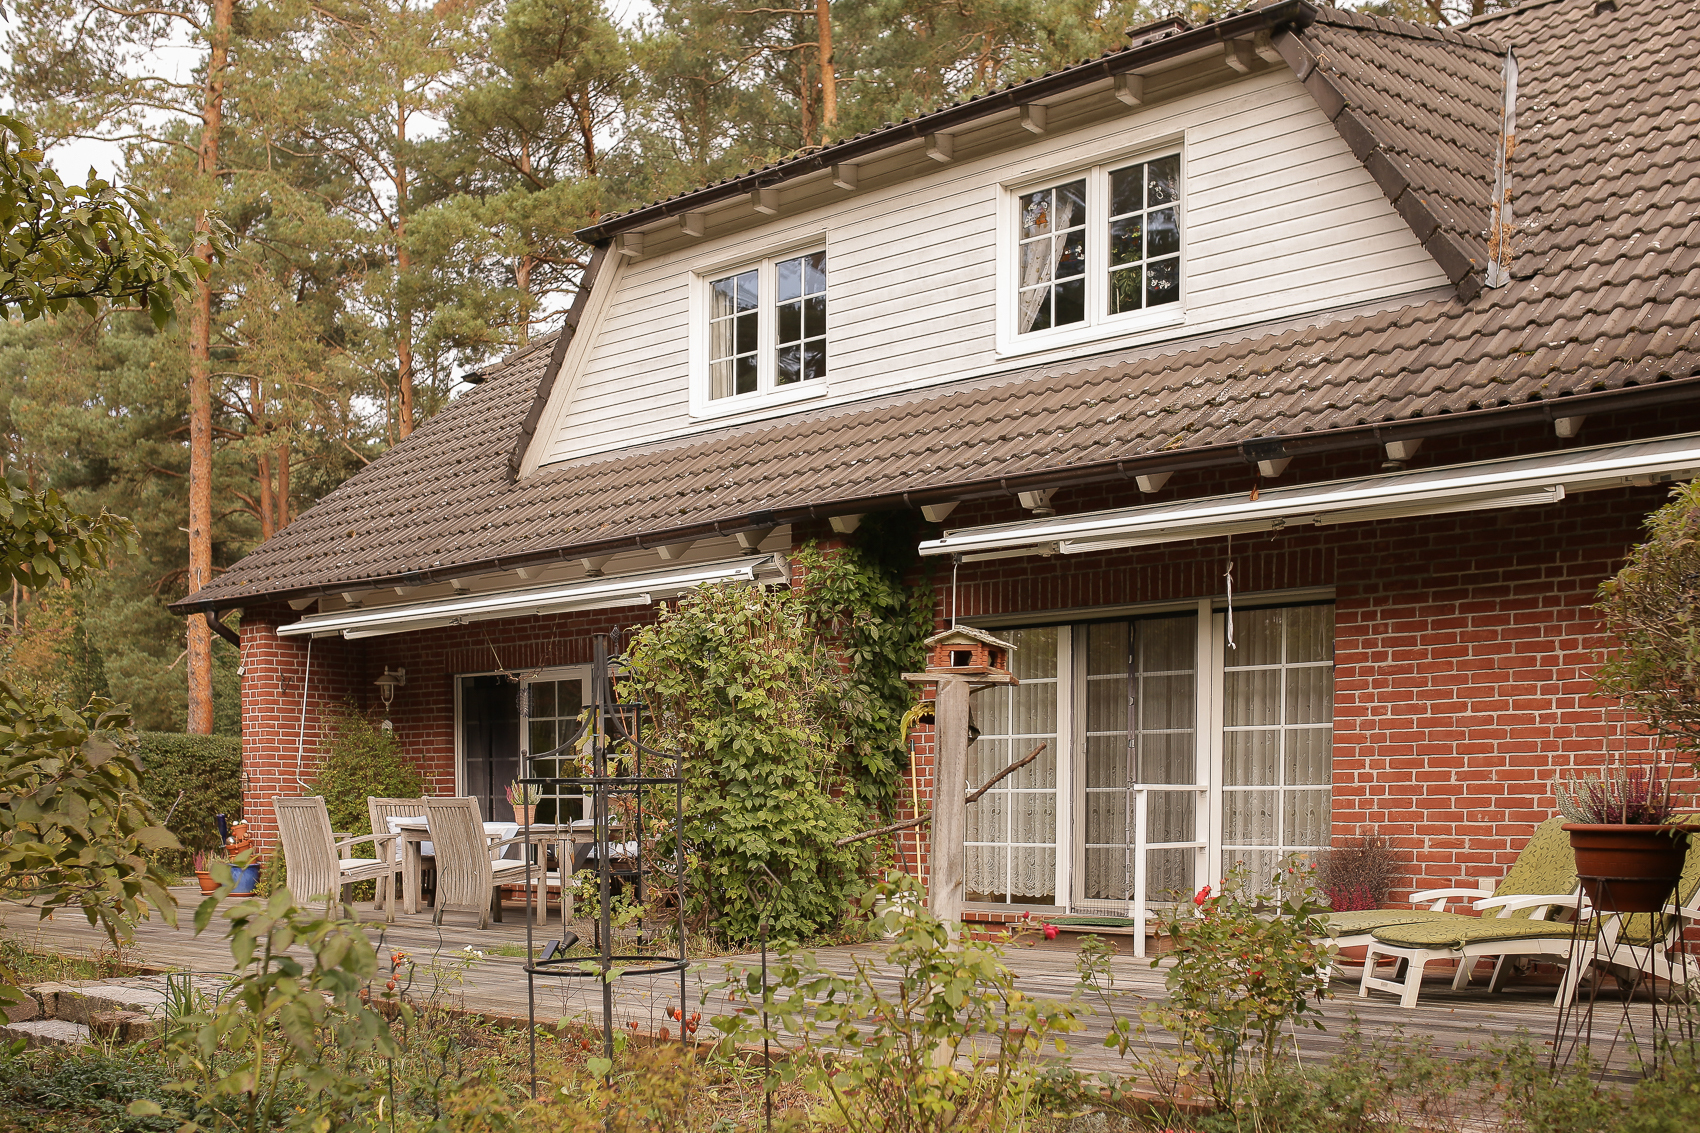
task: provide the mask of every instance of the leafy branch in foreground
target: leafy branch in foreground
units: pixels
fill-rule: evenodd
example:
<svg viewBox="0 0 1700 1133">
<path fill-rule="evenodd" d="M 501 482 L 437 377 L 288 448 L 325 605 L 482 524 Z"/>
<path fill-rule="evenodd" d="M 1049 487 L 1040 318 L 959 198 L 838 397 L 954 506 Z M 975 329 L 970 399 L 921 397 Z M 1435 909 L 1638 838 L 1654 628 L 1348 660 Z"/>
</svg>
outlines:
<svg viewBox="0 0 1700 1133">
<path fill-rule="evenodd" d="M 175 315 L 173 294 L 191 290 L 195 280 L 208 277 L 208 261 L 178 250 L 135 190 L 115 186 L 91 174 L 85 186 L 67 185 L 45 164 L 32 130 L 18 118 L 0 115 L 0 278 L 0 320 L 16 312 L 26 321 L 77 303 L 91 314 L 98 310 L 97 299 L 134 303 L 146 309 L 157 327 L 169 326 Z M 212 255 L 222 257 L 229 229 L 209 216 L 213 230 Z"/>
</svg>

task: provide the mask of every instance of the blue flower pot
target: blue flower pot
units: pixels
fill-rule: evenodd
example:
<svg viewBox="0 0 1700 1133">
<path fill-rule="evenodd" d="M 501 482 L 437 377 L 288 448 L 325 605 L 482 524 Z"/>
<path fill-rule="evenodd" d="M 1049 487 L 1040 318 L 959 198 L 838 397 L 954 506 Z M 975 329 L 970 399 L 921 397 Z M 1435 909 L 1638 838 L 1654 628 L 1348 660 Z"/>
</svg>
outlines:
<svg viewBox="0 0 1700 1133">
<path fill-rule="evenodd" d="M 255 889 L 259 878 L 260 870 L 259 864 L 232 868 L 233 883 L 233 895 L 251 895 Z"/>
</svg>

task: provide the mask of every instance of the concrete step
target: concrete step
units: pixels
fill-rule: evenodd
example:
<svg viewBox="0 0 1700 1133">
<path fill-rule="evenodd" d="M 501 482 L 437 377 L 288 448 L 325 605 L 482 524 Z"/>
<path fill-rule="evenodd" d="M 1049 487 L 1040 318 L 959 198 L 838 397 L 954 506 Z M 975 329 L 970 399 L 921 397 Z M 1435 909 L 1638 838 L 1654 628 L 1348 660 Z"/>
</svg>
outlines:
<svg viewBox="0 0 1700 1133">
<path fill-rule="evenodd" d="M 31 1047 L 72 1046 L 87 1043 L 91 1037 L 91 1030 L 86 1024 L 56 1019 L 37 1019 L 0 1026 L 0 1037 L 9 1042 L 21 1038 Z"/>
</svg>

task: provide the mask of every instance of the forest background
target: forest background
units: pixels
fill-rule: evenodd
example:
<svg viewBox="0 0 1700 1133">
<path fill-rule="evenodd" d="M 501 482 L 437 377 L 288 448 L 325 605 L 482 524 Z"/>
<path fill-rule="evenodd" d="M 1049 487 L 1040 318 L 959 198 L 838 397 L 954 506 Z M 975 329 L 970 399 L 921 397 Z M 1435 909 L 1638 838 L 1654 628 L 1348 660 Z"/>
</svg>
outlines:
<svg viewBox="0 0 1700 1133">
<path fill-rule="evenodd" d="M 590 252 L 571 233 L 599 217 L 1124 45 L 1127 28 L 1176 14 L 1197 23 L 1243 5 L 1165 0 L 791 0 L 663 0 L 635 11 L 586 0 L 33 0 L 0 8 L 7 57 L 2 102 L 38 131 L 49 157 L 95 138 L 115 148 L 118 181 L 141 192 L 182 247 L 204 248 L 222 234 L 234 247 L 163 331 L 144 312 L 106 303 L 0 326 L 0 461 L 91 514 L 104 507 L 137 520 L 141 551 L 86 585 L 0 594 L 0 671 L 32 690 L 78 705 L 97 693 L 131 704 L 141 729 L 238 733 L 236 650 L 166 604 L 191 593 L 477 382 L 480 368 L 552 327 L 577 287 Z M 1432 23 L 1454 23 L 1491 0 L 1379 0 L 1357 8 Z"/>
</svg>

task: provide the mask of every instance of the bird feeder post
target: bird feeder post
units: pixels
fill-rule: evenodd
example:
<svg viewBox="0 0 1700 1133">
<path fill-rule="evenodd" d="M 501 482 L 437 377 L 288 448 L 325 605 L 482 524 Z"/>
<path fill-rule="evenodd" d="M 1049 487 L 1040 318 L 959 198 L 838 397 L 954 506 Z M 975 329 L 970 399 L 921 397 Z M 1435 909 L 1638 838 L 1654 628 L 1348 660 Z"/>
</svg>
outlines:
<svg viewBox="0 0 1700 1133">
<path fill-rule="evenodd" d="M 934 760 L 931 844 L 928 874 L 928 908 L 933 915 L 945 922 L 961 922 L 965 897 L 965 878 L 968 751 L 973 739 L 970 715 L 970 697 L 974 692 L 997 685 L 1012 685 L 1019 682 L 1006 667 L 1014 646 L 976 629 L 956 626 L 926 639 L 929 661 L 925 673 L 903 675 L 906 681 L 935 685 L 934 710 Z"/>
</svg>

